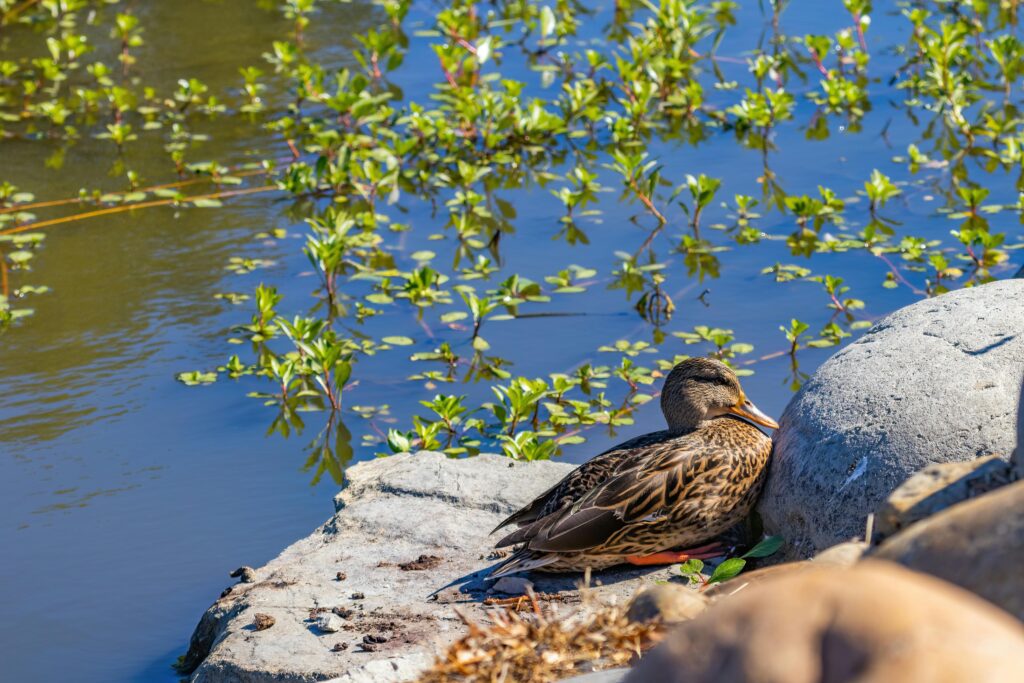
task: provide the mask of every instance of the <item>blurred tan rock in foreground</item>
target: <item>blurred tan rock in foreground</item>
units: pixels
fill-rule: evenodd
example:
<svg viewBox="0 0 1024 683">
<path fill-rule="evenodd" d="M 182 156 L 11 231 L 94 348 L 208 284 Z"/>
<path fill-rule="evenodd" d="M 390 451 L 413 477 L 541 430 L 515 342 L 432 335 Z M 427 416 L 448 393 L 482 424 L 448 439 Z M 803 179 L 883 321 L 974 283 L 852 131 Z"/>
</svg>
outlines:
<svg viewBox="0 0 1024 683">
<path fill-rule="evenodd" d="M 879 560 L 866 560 L 853 568 L 821 567 L 793 573 L 749 587 L 673 631 L 664 642 L 642 659 L 626 680 L 630 683 L 650 682 L 709 683 L 962 683 L 968 681 L 1018 683 L 1024 680 L 1021 656 L 1024 651 L 1024 626 L 1008 614 L 969 593 L 947 583 Z"/>
</svg>

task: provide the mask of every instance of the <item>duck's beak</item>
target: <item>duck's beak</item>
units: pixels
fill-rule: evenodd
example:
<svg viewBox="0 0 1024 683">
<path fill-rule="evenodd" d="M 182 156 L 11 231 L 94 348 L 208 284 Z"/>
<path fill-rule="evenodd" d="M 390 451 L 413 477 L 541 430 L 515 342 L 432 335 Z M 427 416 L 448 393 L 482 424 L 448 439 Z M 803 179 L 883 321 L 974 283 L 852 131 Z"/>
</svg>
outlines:
<svg viewBox="0 0 1024 683">
<path fill-rule="evenodd" d="M 763 412 L 753 404 L 750 400 L 743 396 L 740 402 L 730 408 L 729 412 L 757 424 L 773 429 L 778 429 L 779 425 L 776 421 Z"/>
</svg>

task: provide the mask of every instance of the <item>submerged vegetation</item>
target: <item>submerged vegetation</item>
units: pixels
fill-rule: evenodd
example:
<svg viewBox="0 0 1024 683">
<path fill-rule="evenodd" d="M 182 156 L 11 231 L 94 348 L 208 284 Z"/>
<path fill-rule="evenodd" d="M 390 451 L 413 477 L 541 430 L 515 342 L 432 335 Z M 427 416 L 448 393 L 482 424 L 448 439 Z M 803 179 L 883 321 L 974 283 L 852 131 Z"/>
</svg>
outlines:
<svg viewBox="0 0 1024 683">
<path fill-rule="evenodd" d="M 867 312 L 880 287 L 924 297 L 1010 275 L 1024 208 L 1024 123 L 1018 110 L 1024 61 L 1015 2 L 907 2 L 885 15 L 866 0 L 837 0 L 832 34 L 786 34 L 784 0 L 764 2 L 757 43 L 722 51 L 748 10 L 729 0 L 594 3 L 451 0 L 428 10 L 405 0 L 375 2 L 376 27 L 359 35 L 353 64 L 345 68 L 307 48 L 309 30 L 336 0 L 262 2 L 263 11 L 280 13 L 289 33 L 267 45 L 262 64 L 238 64 L 238 87 L 217 93 L 196 78 L 181 78 L 170 92 L 149 82 L 137 56 L 150 31 L 127 4 L 109 0 L 0 0 L 0 144 L 34 141 L 52 150 L 46 164 L 60 169 L 65 151 L 84 136 L 108 141 L 119 191 L 83 188 L 77 197 L 43 201 L 0 175 L 0 326 L 24 325 L 34 296 L 61 296 L 29 276 L 33 259 L 46 258 L 43 237 L 51 226 L 133 210 L 215 211 L 240 194 L 290 198 L 294 227 L 254 230 L 263 244 L 300 244 L 316 282 L 313 302 L 284 299 L 268 253 L 242 250 L 223 266 L 235 277 L 260 284 L 209 294 L 241 310 L 222 366 L 181 372 L 179 381 L 196 386 L 230 378 L 277 413 L 270 430 L 286 435 L 303 431 L 309 410 L 320 413 L 308 468 L 338 480 L 352 452 L 350 426 L 358 423 L 363 449 L 384 453 L 423 448 L 459 455 L 497 449 L 516 459 L 551 458 L 598 427 L 630 425 L 635 410 L 657 396 L 658 378 L 687 354 L 710 354 L 748 374 L 765 358 L 789 357 L 791 389 L 800 387 L 802 354 L 846 343 L 885 309 Z M 891 108 L 904 137 L 855 190 L 790 184 L 773 170 L 780 136 L 797 134 L 811 144 L 862 133 L 864 118 L 875 107 Z M 558 315 L 569 328 L 599 292 L 620 291 L 634 317 L 619 339 L 592 340 L 587 361 L 532 377 L 516 373 L 517 356 L 496 351 L 507 324 Z M 763 255 L 754 290 L 801 287 L 816 293 L 818 310 L 777 310 L 778 336 L 753 344 L 700 318 L 708 287 L 740 250 Z M 390 405 L 359 405 L 360 365 L 384 353 L 390 366 L 423 392 L 417 414 L 391 415 Z M 225 118 L 267 143 L 256 159 L 204 159 L 204 123 Z M 686 165 L 687 150 L 727 140 L 758 162 L 731 169 L 728 178 Z M 147 182 L 132 168 L 133 147 L 165 153 L 167 177 Z M 557 253 L 559 266 L 538 276 L 528 257 L 508 259 L 509 241 Z M 899 202 L 949 222 L 943 235 L 897 219 Z M 834 268 L 836 254 L 856 254 L 855 269 L 880 266 L 883 276 L 873 284 Z M 558 206 L 542 233 L 521 224 L 540 196 Z M 883 44 L 872 39 L 879 22 L 898 23 L 906 40 Z M 597 268 L 592 244 L 615 244 L 612 268 Z M 624 225 L 605 221 L 610 205 L 629 205 L 632 216 Z M 545 342 L 536 338 L 521 354 L 538 356 Z M 694 310 L 680 323 L 683 296 Z"/>
</svg>

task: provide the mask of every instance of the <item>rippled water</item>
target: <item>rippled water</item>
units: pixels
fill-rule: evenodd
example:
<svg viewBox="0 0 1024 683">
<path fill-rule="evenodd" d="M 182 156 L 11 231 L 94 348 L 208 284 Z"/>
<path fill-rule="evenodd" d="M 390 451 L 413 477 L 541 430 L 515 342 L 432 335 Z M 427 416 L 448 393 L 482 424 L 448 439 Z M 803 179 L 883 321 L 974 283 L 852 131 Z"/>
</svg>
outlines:
<svg viewBox="0 0 1024 683">
<path fill-rule="evenodd" d="M 191 390 L 173 381 L 176 371 L 216 366 L 226 357 L 225 332 L 250 314 L 211 298 L 218 290 L 250 291 L 260 280 L 277 284 L 297 309 L 316 286 L 300 252 L 301 227 L 280 197 L 237 198 L 214 210 L 160 207 L 61 225 L 51 229 L 31 279 L 55 290 L 33 301 L 37 314 L 0 336 L 0 510 L 0 649 L 4 680 L 175 681 L 170 665 L 185 649 L 190 629 L 238 565 L 261 565 L 328 516 L 335 487 L 328 476 L 315 483 L 305 447 L 317 430 L 289 439 L 265 435 L 272 414 L 231 381 Z M 277 12 L 255 8 L 249 0 L 143 3 L 137 8 L 147 41 L 139 60 L 149 80 L 169 88 L 179 76 L 197 76 L 215 90 L 238 85 L 237 66 L 251 63 L 289 28 Z M 805 126 L 815 108 L 798 94 L 797 123 L 778 128 L 770 165 L 789 190 L 812 193 L 822 183 L 851 198 L 875 167 L 898 176 L 900 168 L 889 160 L 921 132 L 887 102 L 895 93 L 884 81 L 898 62 L 879 49 L 872 55 L 873 107 L 858 134 L 843 130 L 837 120 L 827 141 L 808 141 Z M 777 325 L 797 314 L 820 327 L 830 316 L 819 290 L 805 282 L 774 286 L 759 273 L 765 265 L 794 260 L 780 241 L 722 254 L 721 278 L 689 281 L 672 293 L 679 308 L 669 330 L 704 324 L 733 328 L 739 340 L 755 343 L 759 357 L 785 348 Z M 496 324 L 488 336 L 495 353 L 515 359 L 517 372 L 530 376 L 600 360 L 593 351 L 599 343 L 650 336 L 622 291 L 611 290 L 551 309 L 573 317 L 537 317 Z M 610 272 L 615 249 L 638 246 L 646 233 L 629 222 L 637 208 L 605 200 L 603 222 L 589 229 L 590 245 L 570 251 L 550 240 L 562 209 L 546 190 L 533 188 L 516 196 L 517 232 L 502 243 L 507 270 L 538 280 L 573 262 Z M 86 138 L 67 149 L 59 172 L 45 166 L 57 143 L 6 141 L 0 142 L 0 175 L 44 199 L 74 196 L 80 186 L 101 184 L 111 161 L 107 144 Z M 718 133 L 698 146 L 666 143 L 657 149 L 671 178 L 693 171 L 724 179 L 725 192 L 757 195 L 761 153 L 739 146 L 731 134 Z M 886 266 L 862 253 L 815 256 L 815 270 L 840 274 L 867 302 L 869 319 L 917 299 L 908 289 L 882 290 Z M 388 403 L 394 416 L 407 416 L 424 394 L 384 354 L 361 362 L 351 400 L 368 405 Z M 358 2 L 330 8 L 317 16 L 307 38 L 322 58 L 339 66 L 348 63 L 353 34 L 373 24 L 375 9 Z M 935 213 L 928 183 L 907 186 L 887 213 L 922 235 L 946 235 L 952 224 Z M 247 161 L 247 150 L 279 145 L 225 119 L 207 124 L 212 139 L 198 156 L 234 163 Z M 791 397 L 788 358 L 763 361 L 743 384 L 762 408 L 777 416 Z M 755 44 L 766 26 L 753 2 L 720 49 L 727 75 L 742 79 L 744 50 Z M 784 29 L 793 34 L 833 31 L 848 23 L 848 16 L 821 12 L 819 3 L 794 2 L 783 16 Z M 131 163 L 152 183 L 172 180 L 163 152 L 138 145 Z M 223 265 L 240 252 L 277 261 L 270 269 L 243 276 L 229 274 Z M 412 58 L 402 72 L 407 93 L 423 91 L 430 60 Z M 430 246 L 424 235 L 438 227 L 430 215 L 414 215 L 406 253 Z M 871 44 L 896 44 L 903 30 L 878 11 Z M 657 408 L 649 404 L 619 439 L 660 427 Z M 366 331 L 376 335 L 415 323 L 389 314 L 369 322 Z M 291 237 L 280 241 L 254 242 L 254 234 L 277 227 L 291 228 Z M 759 224 L 767 231 L 788 232 L 792 221 L 775 213 Z M 803 353 L 801 371 L 811 372 L 832 350 Z M 597 436 L 568 457 L 583 460 L 605 437 Z M 993 201 L 1010 200 L 1013 187 L 993 188 Z M 355 438 L 352 447 L 356 460 L 373 456 Z M 0 51 L 17 52 L 23 38 L 13 35 Z M 469 385 L 458 390 L 479 395 L 486 387 Z M 425 338 L 415 350 L 430 350 L 435 341 Z"/>
</svg>

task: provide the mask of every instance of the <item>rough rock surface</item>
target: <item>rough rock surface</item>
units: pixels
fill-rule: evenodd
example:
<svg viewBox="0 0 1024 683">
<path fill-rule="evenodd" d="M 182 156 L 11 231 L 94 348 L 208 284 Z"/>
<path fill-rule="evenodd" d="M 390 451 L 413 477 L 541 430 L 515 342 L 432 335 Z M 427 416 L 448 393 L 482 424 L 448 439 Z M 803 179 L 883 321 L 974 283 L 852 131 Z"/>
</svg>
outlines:
<svg viewBox="0 0 1024 683">
<path fill-rule="evenodd" d="M 872 543 L 878 543 L 912 524 L 959 503 L 978 496 L 1008 483 L 1015 477 L 1013 464 L 993 455 L 966 462 L 936 463 L 928 466 L 913 475 L 893 491 L 876 512 Z"/>
<path fill-rule="evenodd" d="M 955 586 L 886 562 L 867 560 L 850 569 L 831 567 L 810 569 L 770 579 L 715 604 L 702 615 L 677 627 L 666 640 L 644 657 L 625 680 L 630 683 L 847 683 L 853 680 L 876 683 L 929 683 L 963 681 L 1020 683 L 1019 657 L 1024 648 L 1024 627 L 1009 615 Z"/>
<path fill-rule="evenodd" d="M 884 542 L 872 553 L 872 557 L 898 562 L 912 569 L 934 575 L 971 591 L 1024 620 L 1024 500 L 1024 480 L 952 507 L 915 525 Z"/>
<path fill-rule="evenodd" d="M 968 460 L 993 453 L 1008 458 L 1014 448 L 1018 402 L 1024 365 L 1024 280 L 1006 280 L 949 293 L 908 306 L 883 319 L 862 337 L 824 363 L 788 406 L 780 422 L 768 481 L 759 508 L 768 531 L 785 536 L 790 557 L 807 557 L 831 545 L 863 534 L 867 517 L 904 479 L 932 462 Z"/>
<path fill-rule="evenodd" d="M 195 670 L 192 683 L 294 683 L 335 678 L 344 683 L 381 683 L 410 680 L 431 663 L 444 646 L 464 633 L 456 608 L 473 620 L 486 621 L 485 598 L 506 598 L 492 593 L 481 577 L 496 560 L 488 560 L 494 540 L 488 533 L 502 518 L 548 488 L 571 469 L 569 464 L 552 462 L 518 463 L 493 454 L 455 461 L 436 453 L 421 452 L 360 463 L 347 471 L 348 485 L 336 499 L 337 513 L 310 536 L 294 544 L 265 566 L 254 570 L 253 583 L 237 583 L 208 609 L 197 627 L 184 665 Z M 668 577 L 668 569 L 626 568 L 596 573 L 596 597 L 626 601 L 641 584 Z M 535 574 L 530 577 L 538 594 L 568 608 L 580 599 L 575 587 L 581 577 Z M 274 627 L 257 632 L 252 625 L 255 612 L 274 617 Z M 342 628 L 332 633 L 317 627 L 329 622 Z M 328 613 L 337 619 L 319 620 Z"/>
</svg>

